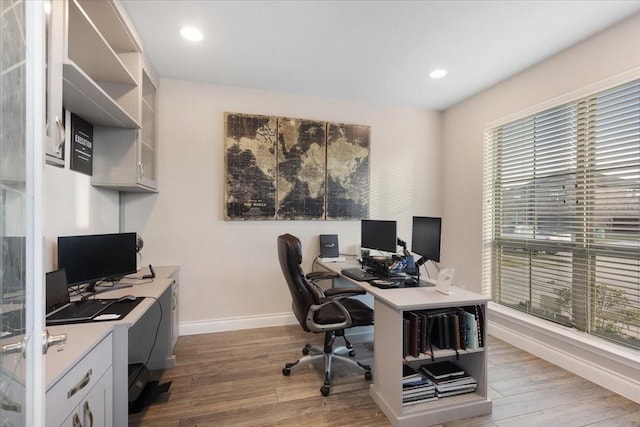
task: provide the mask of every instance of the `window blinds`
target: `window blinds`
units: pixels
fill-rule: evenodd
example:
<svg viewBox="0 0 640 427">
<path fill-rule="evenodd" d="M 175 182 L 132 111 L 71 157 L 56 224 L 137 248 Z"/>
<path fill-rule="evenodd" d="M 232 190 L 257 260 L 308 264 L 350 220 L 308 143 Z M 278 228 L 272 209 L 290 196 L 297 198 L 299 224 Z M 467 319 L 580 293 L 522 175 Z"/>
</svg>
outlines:
<svg viewBox="0 0 640 427">
<path fill-rule="evenodd" d="M 495 302 L 638 349 L 640 345 L 640 79 L 489 130 L 485 134 L 483 235 L 483 289 L 491 291 Z"/>
</svg>

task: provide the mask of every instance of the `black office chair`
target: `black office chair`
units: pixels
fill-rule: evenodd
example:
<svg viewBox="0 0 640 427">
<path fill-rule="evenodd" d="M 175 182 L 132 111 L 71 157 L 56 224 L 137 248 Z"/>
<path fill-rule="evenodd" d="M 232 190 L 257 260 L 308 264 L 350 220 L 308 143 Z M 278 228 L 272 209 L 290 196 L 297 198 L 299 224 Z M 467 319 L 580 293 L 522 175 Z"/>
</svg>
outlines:
<svg viewBox="0 0 640 427">
<path fill-rule="evenodd" d="M 286 364 L 282 371 L 285 376 L 291 375 L 291 368 L 307 364 L 320 358 L 325 360 L 325 380 L 320 390 L 323 396 L 328 396 L 331 386 L 331 369 L 333 360 L 337 359 L 363 369 L 367 380 L 371 380 L 371 368 L 344 355 L 356 356 L 352 345 L 344 335 L 344 330 L 351 327 L 373 325 L 373 310 L 360 301 L 347 297 L 365 294 L 364 290 L 357 288 L 331 288 L 324 291 L 316 282 L 337 277 L 334 273 L 315 272 L 305 276 L 301 267 L 302 253 L 300 239 L 290 234 L 285 234 L 278 237 L 277 241 L 279 261 L 291 294 L 293 311 L 303 329 L 308 332 L 325 334 L 323 348 L 306 344 L 302 351 L 304 356 L 296 362 Z M 333 344 L 336 337 L 342 337 L 346 345 L 334 349 Z"/>
</svg>

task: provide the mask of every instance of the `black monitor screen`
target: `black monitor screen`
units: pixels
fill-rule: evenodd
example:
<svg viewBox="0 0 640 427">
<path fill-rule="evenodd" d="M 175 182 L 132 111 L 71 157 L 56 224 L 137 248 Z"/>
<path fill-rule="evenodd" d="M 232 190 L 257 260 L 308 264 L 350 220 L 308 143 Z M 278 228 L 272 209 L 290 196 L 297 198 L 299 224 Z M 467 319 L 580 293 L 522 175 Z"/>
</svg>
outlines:
<svg viewBox="0 0 640 427">
<path fill-rule="evenodd" d="M 128 274 L 135 273 L 137 264 L 136 255 L 136 232 L 124 233 L 93 235 L 69 236 L 58 237 L 58 268 L 66 270 L 68 286 L 72 286 L 87 283 L 92 283 L 102 280 L 117 279 Z"/>
<path fill-rule="evenodd" d="M 420 255 L 424 261 L 431 260 L 436 262 L 440 262 L 441 228 L 441 218 L 431 217 L 420 217 L 414 216 L 412 228 L 412 252 Z"/>
<path fill-rule="evenodd" d="M 361 247 L 364 248 L 390 252 L 395 253 L 397 250 L 397 226 L 396 221 L 380 220 L 363 220 L 361 222 Z"/>
</svg>

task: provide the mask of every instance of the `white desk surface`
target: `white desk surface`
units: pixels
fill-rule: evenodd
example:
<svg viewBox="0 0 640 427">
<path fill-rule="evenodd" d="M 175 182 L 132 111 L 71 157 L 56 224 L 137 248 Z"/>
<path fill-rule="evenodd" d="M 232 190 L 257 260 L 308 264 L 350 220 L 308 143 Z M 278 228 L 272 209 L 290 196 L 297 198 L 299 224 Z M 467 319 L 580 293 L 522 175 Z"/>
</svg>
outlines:
<svg viewBox="0 0 640 427">
<path fill-rule="evenodd" d="M 344 276 L 340 276 L 343 278 L 367 291 L 380 301 L 385 303 L 397 310 L 405 310 L 422 309 L 428 304 L 429 308 L 448 307 L 458 305 L 473 305 L 487 302 L 491 299 L 486 296 L 457 287 L 452 287 L 449 296 L 436 291 L 435 287 L 416 287 L 383 289 L 375 287 L 366 282 L 357 281 Z M 361 267 L 357 261 L 355 256 L 347 256 L 345 262 L 332 262 L 326 263 L 316 260 L 316 264 L 330 271 L 340 273 L 342 269 L 346 268 Z"/>
<path fill-rule="evenodd" d="M 50 334 L 55 335 L 63 333 L 67 334 L 67 341 L 62 351 L 57 351 L 56 347 L 50 348 L 45 356 L 46 368 L 46 390 L 50 388 L 91 349 L 116 327 L 128 328 L 139 320 L 174 281 L 168 277 L 178 269 L 173 266 L 155 268 L 157 277 L 153 279 L 136 279 L 149 272 L 146 268 L 130 278 L 122 279 L 121 284 L 129 283 L 134 285 L 132 287 L 124 288 L 98 294 L 96 298 L 117 298 L 127 295 L 133 295 L 139 297 L 153 297 L 144 299 L 129 313 L 123 319 L 110 321 L 103 321 L 51 326 L 47 327 Z"/>
</svg>

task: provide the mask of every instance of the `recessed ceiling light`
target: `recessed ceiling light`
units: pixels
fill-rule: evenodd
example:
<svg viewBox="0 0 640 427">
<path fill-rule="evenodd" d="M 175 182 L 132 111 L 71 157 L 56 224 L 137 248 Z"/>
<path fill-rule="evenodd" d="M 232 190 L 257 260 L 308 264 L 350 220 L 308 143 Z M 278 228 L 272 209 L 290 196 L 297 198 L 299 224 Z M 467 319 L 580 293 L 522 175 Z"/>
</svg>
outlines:
<svg viewBox="0 0 640 427">
<path fill-rule="evenodd" d="M 447 75 L 447 71 L 443 69 L 437 69 L 430 72 L 429 77 L 435 79 L 441 78 Z"/>
<path fill-rule="evenodd" d="M 201 31 L 194 27 L 183 27 L 180 31 L 181 36 L 187 40 L 192 41 L 199 41 L 203 40 L 203 35 Z"/>
</svg>

